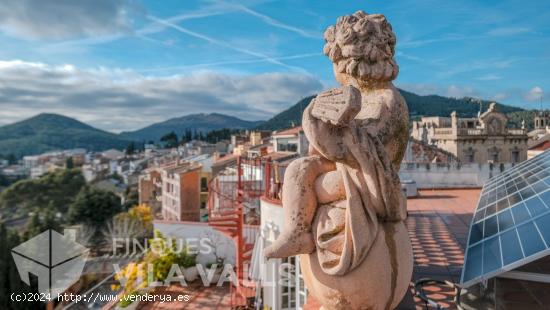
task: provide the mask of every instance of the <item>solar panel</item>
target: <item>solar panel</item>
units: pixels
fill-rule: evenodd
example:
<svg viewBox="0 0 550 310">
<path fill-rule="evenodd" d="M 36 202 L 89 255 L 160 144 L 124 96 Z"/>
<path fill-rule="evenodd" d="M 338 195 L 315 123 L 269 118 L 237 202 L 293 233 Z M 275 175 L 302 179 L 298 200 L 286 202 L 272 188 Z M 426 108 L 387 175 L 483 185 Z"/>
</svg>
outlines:
<svg viewBox="0 0 550 310">
<path fill-rule="evenodd" d="M 550 149 L 543 153 L 514 167 L 491 179 L 483 187 L 476 210 L 471 223 L 461 280 L 461 286 L 466 287 L 514 269 L 550 254 Z"/>
</svg>

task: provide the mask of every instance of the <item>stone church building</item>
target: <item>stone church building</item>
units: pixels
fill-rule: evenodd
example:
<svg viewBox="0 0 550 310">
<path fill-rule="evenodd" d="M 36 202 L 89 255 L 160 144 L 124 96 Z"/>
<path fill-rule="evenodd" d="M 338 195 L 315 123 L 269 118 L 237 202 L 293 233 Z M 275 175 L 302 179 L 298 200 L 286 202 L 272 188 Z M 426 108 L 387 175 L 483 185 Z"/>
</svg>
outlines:
<svg viewBox="0 0 550 310">
<path fill-rule="evenodd" d="M 489 163 L 518 163 L 527 159 L 528 142 L 529 138 L 525 128 L 516 129 L 508 128 L 508 120 L 505 114 L 498 110 L 496 104 L 492 103 L 487 111 L 476 118 L 459 118 L 456 112 L 451 113 L 451 117 L 422 117 L 420 121 L 413 122 L 411 138 L 430 144 L 455 155 L 459 162 L 484 164 Z"/>
</svg>

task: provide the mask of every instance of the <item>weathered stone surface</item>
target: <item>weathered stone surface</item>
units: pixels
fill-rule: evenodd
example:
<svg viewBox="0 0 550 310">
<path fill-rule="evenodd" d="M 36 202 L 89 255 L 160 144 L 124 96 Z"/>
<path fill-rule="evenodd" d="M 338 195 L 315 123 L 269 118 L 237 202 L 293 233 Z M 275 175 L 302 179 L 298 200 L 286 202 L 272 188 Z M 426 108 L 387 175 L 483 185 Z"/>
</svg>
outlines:
<svg viewBox="0 0 550 310">
<path fill-rule="evenodd" d="M 352 121 L 361 109 L 361 95 L 358 89 L 350 85 L 339 88 L 331 89 L 320 94 L 315 98 L 311 104 L 313 105 L 312 114 L 315 117 L 323 121 L 342 126 Z"/>
<path fill-rule="evenodd" d="M 336 79 L 344 86 L 339 90 L 332 90 L 318 96 L 306 109 L 303 116 L 303 129 L 310 143 L 310 155 L 296 160 L 287 168 L 283 185 L 282 202 L 285 215 L 285 226 L 281 235 L 265 252 L 267 257 L 286 257 L 300 254 L 302 269 L 307 287 L 312 295 L 327 309 L 390 309 L 396 307 L 406 292 L 412 273 L 412 248 L 403 222 L 406 217 L 406 200 L 401 190 L 397 169 L 403 158 L 408 139 L 408 111 L 405 101 L 390 81 L 397 77 L 398 67 L 394 60 L 395 36 L 384 16 L 377 14 L 369 15 L 361 11 L 352 15 L 339 18 L 336 25 L 329 27 L 325 33 L 325 53 L 332 60 Z"/>
</svg>

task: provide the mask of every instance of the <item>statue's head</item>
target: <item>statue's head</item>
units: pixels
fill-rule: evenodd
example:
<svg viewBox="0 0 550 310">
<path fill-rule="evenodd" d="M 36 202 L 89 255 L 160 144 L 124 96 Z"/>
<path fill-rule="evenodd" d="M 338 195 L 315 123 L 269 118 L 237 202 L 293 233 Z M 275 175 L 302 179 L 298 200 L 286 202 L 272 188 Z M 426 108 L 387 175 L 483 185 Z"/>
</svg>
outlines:
<svg viewBox="0 0 550 310">
<path fill-rule="evenodd" d="M 362 11 L 358 11 L 352 15 L 339 17 L 335 26 L 331 26 L 324 32 L 325 44 L 323 52 L 333 61 L 334 72 L 337 80 L 342 84 L 357 82 L 357 84 L 390 81 L 396 78 L 398 73 L 398 66 L 393 58 L 395 53 L 396 38 L 391 26 L 382 14 L 368 14 Z"/>
</svg>

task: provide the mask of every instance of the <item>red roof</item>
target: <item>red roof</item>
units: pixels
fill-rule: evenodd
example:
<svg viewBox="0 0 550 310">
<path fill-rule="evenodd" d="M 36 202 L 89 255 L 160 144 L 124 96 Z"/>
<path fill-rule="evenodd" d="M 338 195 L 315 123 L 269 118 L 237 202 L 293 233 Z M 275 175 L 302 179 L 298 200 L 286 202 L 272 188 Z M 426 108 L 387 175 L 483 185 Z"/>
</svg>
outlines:
<svg viewBox="0 0 550 310">
<path fill-rule="evenodd" d="M 276 132 L 273 136 L 291 135 L 296 135 L 300 133 L 302 131 L 302 127 L 301 126 L 297 126 L 292 128 L 283 130 L 279 132 Z"/>
<path fill-rule="evenodd" d="M 550 148 L 550 133 L 548 133 L 546 134 L 537 140 L 531 143 L 530 142 L 529 149 L 531 151 L 542 151 L 546 150 Z"/>
<path fill-rule="evenodd" d="M 543 142 L 535 145 L 528 150 L 543 151 L 549 149 L 550 149 L 550 140 L 547 140 Z"/>
</svg>

